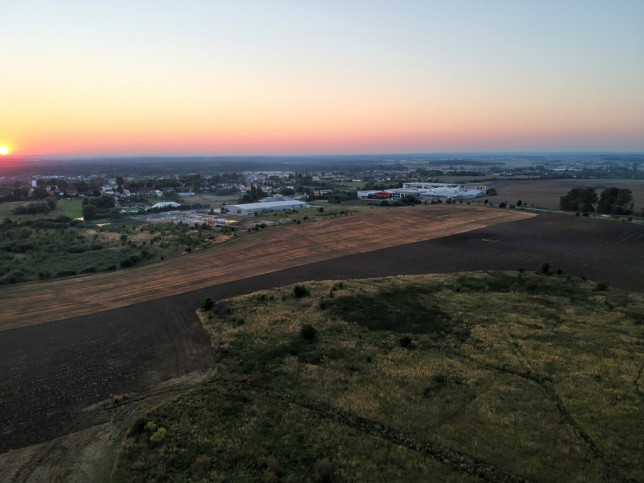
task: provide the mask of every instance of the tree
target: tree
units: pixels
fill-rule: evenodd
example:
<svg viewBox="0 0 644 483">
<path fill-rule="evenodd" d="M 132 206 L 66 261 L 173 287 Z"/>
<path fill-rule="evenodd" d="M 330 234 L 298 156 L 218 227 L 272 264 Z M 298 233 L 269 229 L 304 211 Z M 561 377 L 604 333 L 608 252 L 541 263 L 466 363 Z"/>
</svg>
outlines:
<svg viewBox="0 0 644 483">
<path fill-rule="evenodd" d="M 252 203 L 257 201 L 267 196 L 265 192 L 260 188 L 256 187 L 251 183 L 250 187 L 250 191 L 246 192 L 239 200 L 240 203 Z"/>
<path fill-rule="evenodd" d="M 630 189 L 620 189 L 616 187 L 611 187 L 604 190 L 601 194 L 598 205 L 597 211 L 601 213 L 612 214 L 631 214 L 634 206 L 632 192 Z"/>
<path fill-rule="evenodd" d="M 86 204 L 88 205 L 83 206 L 83 216 L 84 220 L 91 220 L 95 218 L 96 216 L 96 208 L 95 206 L 91 204 Z"/>
<path fill-rule="evenodd" d="M 104 194 L 99 197 L 98 198 L 95 203 L 97 208 L 100 209 L 105 210 L 109 210 L 115 206 L 115 199 L 111 196 L 107 194 Z"/>
<path fill-rule="evenodd" d="M 560 209 L 568 211 L 574 211 L 593 212 L 595 211 L 594 206 L 598 201 L 598 197 L 594 187 L 580 187 L 571 189 L 566 195 L 561 197 L 559 205 Z"/>
<path fill-rule="evenodd" d="M 49 196 L 45 200 L 51 210 L 53 210 L 56 208 L 57 204 L 57 200 L 55 197 L 51 196 Z"/>
<path fill-rule="evenodd" d="M 48 191 L 43 187 L 39 186 L 35 187 L 32 192 L 32 197 L 39 200 L 47 198 L 49 195 Z"/>
</svg>

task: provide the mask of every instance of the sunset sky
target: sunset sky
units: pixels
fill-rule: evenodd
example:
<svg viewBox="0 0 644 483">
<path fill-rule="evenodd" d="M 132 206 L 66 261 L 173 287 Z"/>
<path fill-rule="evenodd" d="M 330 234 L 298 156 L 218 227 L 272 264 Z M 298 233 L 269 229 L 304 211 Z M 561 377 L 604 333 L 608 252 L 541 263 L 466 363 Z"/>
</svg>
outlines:
<svg viewBox="0 0 644 483">
<path fill-rule="evenodd" d="M 466 0 L 440 1 L 172 0 L 1 0 L 0 5 L 0 144 L 16 155 L 179 154 L 308 154 L 472 151 L 644 151 L 644 0 Z"/>
</svg>

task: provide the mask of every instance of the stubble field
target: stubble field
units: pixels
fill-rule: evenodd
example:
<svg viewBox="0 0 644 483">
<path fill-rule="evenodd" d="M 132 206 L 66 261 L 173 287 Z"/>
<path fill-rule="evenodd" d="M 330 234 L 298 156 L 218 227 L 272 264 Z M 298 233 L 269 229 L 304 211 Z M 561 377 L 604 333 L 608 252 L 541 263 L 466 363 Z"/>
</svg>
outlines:
<svg viewBox="0 0 644 483">
<path fill-rule="evenodd" d="M 165 297 L 213 285 L 342 256 L 367 252 L 401 244 L 433 239 L 482 228 L 488 225 L 524 219 L 535 215 L 515 211 L 463 206 L 428 206 L 391 210 L 329 220 L 310 224 L 281 227 L 260 236 L 245 237 L 214 249 L 123 272 L 116 272 L 35 285 L 31 284 L 8 288 L 0 293 L 0 330 L 4 330 L 83 315 Z"/>
</svg>

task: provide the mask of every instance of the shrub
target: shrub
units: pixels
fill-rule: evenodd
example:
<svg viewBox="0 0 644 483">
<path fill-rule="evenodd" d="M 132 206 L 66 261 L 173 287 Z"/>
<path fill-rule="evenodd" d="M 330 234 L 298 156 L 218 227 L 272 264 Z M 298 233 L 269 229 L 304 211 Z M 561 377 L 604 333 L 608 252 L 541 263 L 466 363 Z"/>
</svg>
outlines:
<svg viewBox="0 0 644 483">
<path fill-rule="evenodd" d="M 197 457 L 194 463 L 194 467 L 197 472 L 203 473 L 207 472 L 211 468 L 212 464 L 211 458 L 207 455 L 202 455 Z"/>
<path fill-rule="evenodd" d="M 141 259 L 142 258 L 138 255 L 132 255 L 126 259 L 122 260 L 120 263 L 120 267 L 123 268 L 127 268 L 136 265 Z"/>
<path fill-rule="evenodd" d="M 304 324 L 301 329 L 301 334 L 304 339 L 309 340 L 314 340 L 316 336 L 317 332 L 316 328 L 309 324 Z"/>
<path fill-rule="evenodd" d="M 64 270 L 56 272 L 56 276 L 57 278 L 62 277 L 73 276 L 77 274 L 77 272 L 73 270 Z"/>
<path fill-rule="evenodd" d="M 295 285 L 293 289 L 293 293 L 296 298 L 302 298 L 310 295 L 310 293 L 307 287 L 303 285 Z"/>
<path fill-rule="evenodd" d="M 410 336 L 406 335 L 399 339 L 400 346 L 406 348 L 410 346 L 412 342 L 412 340 Z"/>
<path fill-rule="evenodd" d="M 597 282 L 595 286 L 595 291 L 604 291 L 608 290 L 608 286 L 606 283 L 602 282 Z"/>
<path fill-rule="evenodd" d="M 40 271 L 38 274 L 39 279 L 42 280 L 47 279 L 52 277 L 52 276 L 51 272 L 47 271 Z"/>
<path fill-rule="evenodd" d="M 333 469 L 332 465 L 327 458 L 319 460 L 315 463 L 314 468 L 314 472 L 317 480 L 324 482 L 328 482 L 332 481 Z"/>
<path fill-rule="evenodd" d="M 166 428 L 160 427 L 149 438 L 150 442 L 154 443 L 158 443 L 162 441 L 165 437 L 167 432 Z"/>
<path fill-rule="evenodd" d="M 214 306 L 215 304 L 213 299 L 209 297 L 207 297 L 202 302 L 200 307 L 203 312 L 211 310 Z"/>
<path fill-rule="evenodd" d="M 545 262 L 543 263 L 542 263 L 540 267 L 540 271 L 544 274 L 548 274 L 551 268 L 549 263 Z"/>
</svg>

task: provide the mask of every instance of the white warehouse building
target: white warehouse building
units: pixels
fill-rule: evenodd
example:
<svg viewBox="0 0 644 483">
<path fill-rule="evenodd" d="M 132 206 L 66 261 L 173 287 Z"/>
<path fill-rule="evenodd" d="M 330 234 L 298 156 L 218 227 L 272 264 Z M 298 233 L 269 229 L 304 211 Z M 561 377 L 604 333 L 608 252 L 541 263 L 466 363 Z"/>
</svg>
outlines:
<svg viewBox="0 0 644 483">
<path fill-rule="evenodd" d="M 486 186 L 481 185 L 475 186 L 471 186 L 456 184 L 424 182 L 412 182 L 410 183 L 403 183 L 403 190 L 418 190 L 421 198 L 430 198 L 434 197 L 439 198 L 465 199 L 469 199 L 486 195 Z"/>
<path fill-rule="evenodd" d="M 230 205 L 226 207 L 227 212 L 232 215 L 252 216 L 256 213 L 263 213 L 279 211 L 296 210 L 308 208 L 308 204 L 304 202 L 295 200 L 281 200 L 279 201 L 275 201 L 251 203 L 246 204 Z"/>
</svg>

